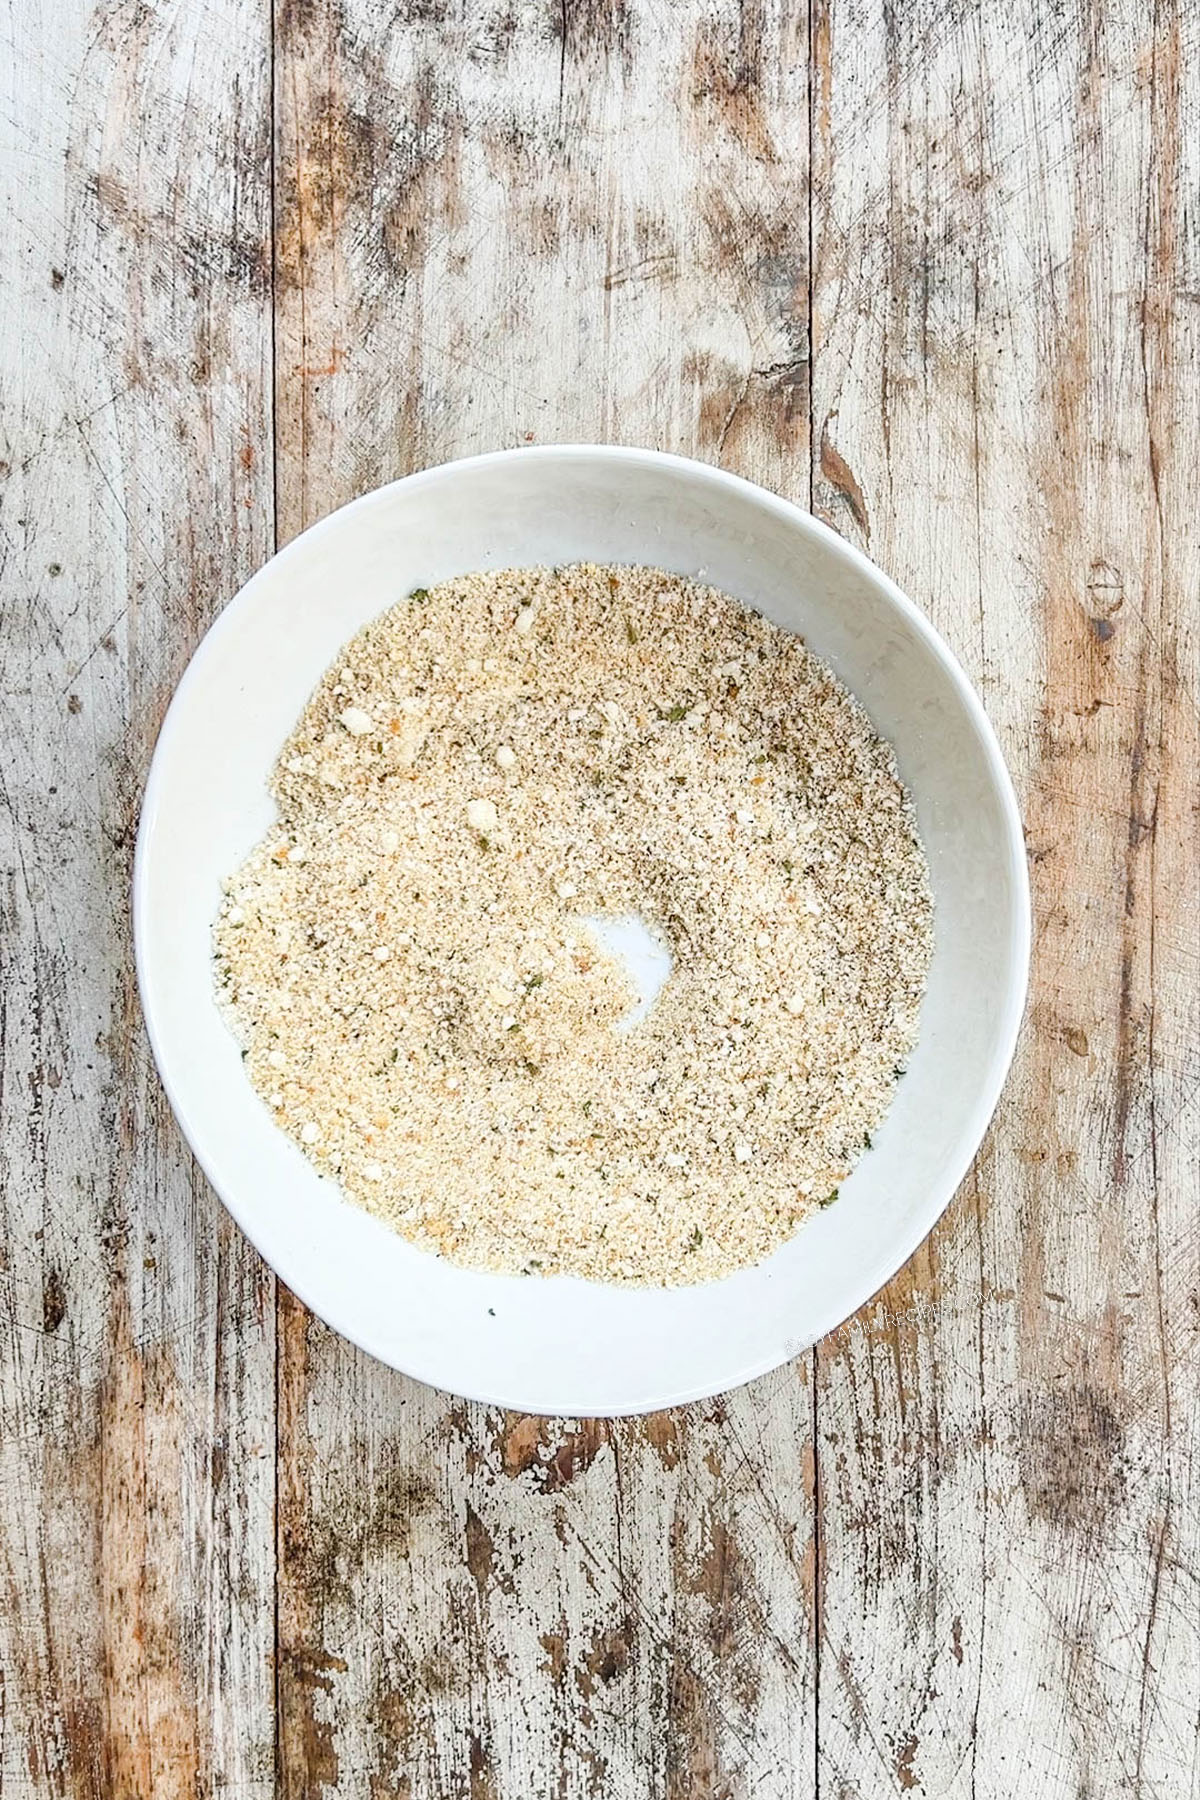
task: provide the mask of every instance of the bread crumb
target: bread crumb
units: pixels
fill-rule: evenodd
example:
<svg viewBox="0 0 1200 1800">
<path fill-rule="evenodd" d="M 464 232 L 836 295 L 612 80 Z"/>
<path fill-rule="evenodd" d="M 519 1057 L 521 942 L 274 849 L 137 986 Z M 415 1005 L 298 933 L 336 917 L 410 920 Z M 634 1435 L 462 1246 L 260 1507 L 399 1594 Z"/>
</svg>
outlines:
<svg viewBox="0 0 1200 1800">
<path fill-rule="evenodd" d="M 768 1256 L 837 1190 L 883 1117 L 916 1039 L 933 933 L 928 871 L 893 757 L 853 698 L 800 640 L 705 585 L 648 568 L 580 566 L 467 575 L 412 596 L 359 632 L 318 687 L 275 765 L 278 824 L 232 878 L 214 926 L 218 992 L 245 1050 L 245 1069 L 281 1125 L 346 1192 L 416 1244 L 470 1266 L 666 1286 L 716 1278 Z M 593 936 L 587 917 L 640 917 L 670 949 L 674 968 L 647 1017 L 627 1027 L 634 997 L 624 966 Z"/>
</svg>

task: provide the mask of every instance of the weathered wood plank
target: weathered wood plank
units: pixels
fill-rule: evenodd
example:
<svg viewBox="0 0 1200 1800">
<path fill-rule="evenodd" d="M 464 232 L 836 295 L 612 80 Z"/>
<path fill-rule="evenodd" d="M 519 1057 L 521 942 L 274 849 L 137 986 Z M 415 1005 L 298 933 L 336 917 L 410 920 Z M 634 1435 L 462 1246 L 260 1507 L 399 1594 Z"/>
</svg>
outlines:
<svg viewBox="0 0 1200 1800">
<path fill-rule="evenodd" d="M 814 396 L 818 504 L 926 604 L 984 691 L 1024 794 L 1038 937 L 1030 1016 L 1014 1080 L 973 1178 L 921 1258 L 818 1356 L 822 1790 L 844 1795 L 912 1789 L 945 1795 L 1196 1794 L 1200 1544 L 1196 1514 L 1197 1030 L 1197 640 L 1200 564 L 1186 506 L 1200 449 L 1197 174 L 1200 44 L 1187 8 L 879 5 L 873 0 L 821 0 L 817 14 Z"/>
<path fill-rule="evenodd" d="M 805 18 L 781 0 L 702 7 L 695 0 L 667 9 L 602 0 L 569 0 L 560 8 L 446 5 L 406 8 L 385 21 L 371 7 L 310 0 L 282 7 L 278 31 L 278 231 L 281 526 L 285 534 L 379 480 L 461 453 L 536 440 L 630 440 L 716 457 L 807 498 L 807 42 Z"/>
<path fill-rule="evenodd" d="M 275 1792 L 297 1795 L 744 1795 L 1200 1793 L 1196 1367 L 1200 573 L 1191 502 L 1200 430 L 1200 43 L 1185 5 L 942 8 L 927 0 L 816 0 L 811 21 L 781 0 L 410 6 L 388 20 L 362 0 L 283 0 L 275 21 L 274 193 L 270 192 L 271 22 L 258 0 L 207 0 L 201 9 L 106 4 L 86 19 L 27 12 L 1 69 L 6 157 L 0 502 L 4 983 L 0 984 L 0 1795 Z M 652 442 L 729 464 L 819 507 L 925 602 L 983 689 L 1018 776 L 1028 820 L 1040 939 L 1030 1023 L 1007 1100 L 966 1192 L 908 1272 L 804 1366 L 714 1404 L 627 1425 L 528 1420 L 450 1401 L 373 1366 L 280 1295 L 273 1286 L 191 1169 L 151 1074 L 136 1018 L 125 905 L 140 776 L 169 691 L 207 620 L 271 547 L 271 276 L 275 277 L 280 535 L 383 478 L 476 448 L 566 437 Z M 815 353 L 810 426 L 807 167 L 812 132 Z"/>
<path fill-rule="evenodd" d="M 407 8 L 396 18 L 333 0 L 281 9 L 276 48 L 279 500 L 284 538 L 365 486 L 454 455 L 528 441 L 601 438 L 656 444 L 716 459 L 807 498 L 807 19 L 788 6 L 601 4 Z M 808 1796 L 813 1774 L 811 1395 L 804 1370 L 789 1370 L 721 1404 L 631 1425 L 525 1420 L 450 1402 L 375 1367 L 284 1300 L 280 1341 L 280 1687 L 284 1790 L 290 1794 L 531 1796 Z"/>
<path fill-rule="evenodd" d="M 163 707 L 197 639 L 220 605 L 271 549 L 267 9 L 210 0 L 202 7 L 23 8 L 9 14 L 2 66 L 5 191 L 0 259 L 5 304 L 0 379 L 4 442 L 0 487 L 3 945 L 0 1057 L 3 1135 L 0 1283 L 0 1792 L 11 1796 L 266 1793 L 273 1789 L 273 1285 L 191 1167 L 151 1069 L 136 1002 L 128 917 L 131 852 L 142 778 Z"/>
</svg>

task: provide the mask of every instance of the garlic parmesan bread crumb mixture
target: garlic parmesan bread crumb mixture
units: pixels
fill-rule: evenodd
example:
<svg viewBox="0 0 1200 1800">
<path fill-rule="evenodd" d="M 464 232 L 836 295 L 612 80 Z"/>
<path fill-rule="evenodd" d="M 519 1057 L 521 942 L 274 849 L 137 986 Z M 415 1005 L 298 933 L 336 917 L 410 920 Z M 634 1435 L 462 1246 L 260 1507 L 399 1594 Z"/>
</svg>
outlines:
<svg viewBox="0 0 1200 1800">
<path fill-rule="evenodd" d="M 914 1038 L 933 940 L 928 869 L 892 755 L 855 701 L 801 640 L 700 583 L 649 568 L 582 566 L 472 574 L 408 596 L 351 641 L 310 700 L 273 774 L 280 822 L 228 883 L 215 928 L 216 977 L 257 1091 L 319 1170 L 412 1241 L 467 1265 L 660 1286 L 715 1278 L 767 1256 L 834 1195 L 885 1114 Z M 668 945 L 674 967 L 648 1017 L 622 1027 L 636 1000 L 623 966 L 593 935 L 587 919 L 640 917 Z"/>
</svg>

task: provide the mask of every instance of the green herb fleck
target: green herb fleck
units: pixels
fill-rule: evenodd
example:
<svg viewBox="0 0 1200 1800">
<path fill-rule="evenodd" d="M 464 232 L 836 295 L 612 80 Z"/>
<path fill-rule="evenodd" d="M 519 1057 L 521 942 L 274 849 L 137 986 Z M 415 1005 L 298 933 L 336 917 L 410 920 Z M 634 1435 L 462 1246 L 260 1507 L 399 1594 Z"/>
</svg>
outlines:
<svg viewBox="0 0 1200 1800">
<path fill-rule="evenodd" d="M 523 984 L 525 993 L 529 993 L 543 984 L 545 979 L 544 974 L 539 972 L 533 974 L 526 978 Z"/>
<path fill-rule="evenodd" d="M 864 1134 L 864 1149 L 868 1151 L 872 1150 L 872 1139 L 870 1133 L 868 1132 Z"/>
<path fill-rule="evenodd" d="M 624 623 L 627 640 L 630 645 L 635 645 L 638 641 L 638 635 L 631 621 L 626 617 Z"/>
<path fill-rule="evenodd" d="M 587 1099 L 582 1104 L 582 1110 L 585 1116 L 590 1116 L 593 1103 L 591 1099 Z"/>
<path fill-rule="evenodd" d="M 665 712 L 659 710 L 659 718 L 669 722 L 678 722 L 685 718 L 690 709 L 688 704 L 684 702 L 677 702 Z"/>
<path fill-rule="evenodd" d="M 696 1226 L 694 1229 L 687 1246 L 688 1253 L 697 1250 L 701 1245 L 703 1241 L 703 1233 L 700 1227 Z"/>
<path fill-rule="evenodd" d="M 819 1200 L 818 1204 L 823 1209 L 829 1207 L 837 1200 L 839 1193 L 839 1189 L 835 1187 L 828 1195 Z"/>
<path fill-rule="evenodd" d="M 418 604 L 423 604 L 429 599 L 429 590 L 424 587 L 417 587 L 410 591 L 409 599 Z"/>
</svg>

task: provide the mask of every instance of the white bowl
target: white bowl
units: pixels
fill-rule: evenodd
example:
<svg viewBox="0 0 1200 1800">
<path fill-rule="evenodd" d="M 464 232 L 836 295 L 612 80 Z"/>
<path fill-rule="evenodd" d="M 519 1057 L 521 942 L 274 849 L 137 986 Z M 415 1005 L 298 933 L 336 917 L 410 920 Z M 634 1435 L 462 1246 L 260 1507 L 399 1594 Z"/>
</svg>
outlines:
<svg viewBox="0 0 1200 1800">
<path fill-rule="evenodd" d="M 328 1323 L 387 1364 L 458 1394 L 543 1414 L 612 1415 L 649 1410 L 727 1390 L 797 1354 L 848 1317 L 895 1273 L 931 1229 L 969 1167 L 1001 1091 L 1023 1011 L 1029 946 L 1029 900 L 1022 834 L 1010 781 L 980 702 L 951 654 L 916 607 L 867 559 L 806 513 L 746 482 L 701 463 L 641 450 L 571 446 L 502 452 L 433 468 L 364 496 L 307 531 L 267 564 L 228 605 L 195 654 L 168 712 L 150 769 L 136 851 L 134 914 L 140 992 L 159 1071 L 182 1129 L 219 1196 L 279 1276 Z M 698 576 L 806 637 L 864 704 L 894 748 L 917 809 L 934 883 L 936 947 L 918 1044 L 890 1115 L 834 1204 L 766 1262 L 713 1284 L 670 1290 L 618 1288 L 571 1279 L 514 1278 L 466 1270 L 415 1248 L 339 1195 L 276 1127 L 245 1076 L 238 1048 L 214 1002 L 209 940 L 223 876 L 235 869 L 275 815 L 266 785 L 273 760 L 318 679 L 349 636 L 411 589 L 475 569 L 582 561 L 645 563 Z"/>
</svg>

